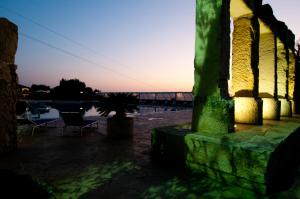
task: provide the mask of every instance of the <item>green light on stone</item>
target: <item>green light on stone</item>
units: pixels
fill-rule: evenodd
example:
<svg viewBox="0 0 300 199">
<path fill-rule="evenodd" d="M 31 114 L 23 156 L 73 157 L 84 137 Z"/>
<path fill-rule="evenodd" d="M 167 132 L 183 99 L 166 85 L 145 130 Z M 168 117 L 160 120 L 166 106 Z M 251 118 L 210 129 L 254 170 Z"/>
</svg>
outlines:
<svg viewBox="0 0 300 199">
<path fill-rule="evenodd" d="M 221 53 L 220 48 L 219 39 L 217 39 L 221 30 L 220 24 L 221 8 L 221 0 L 214 1 L 208 0 L 197 0 L 196 15 L 196 32 L 195 55 L 195 81 L 193 90 L 193 94 L 196 96 L 202 95 L 203 96 L 207 96 L 215 92 L 218 85 L 218 78 L 219 78 Z"/>
<path fill-rule="evenodd" d="M 88 168 L 77 176 L 78 177 L 68 178 L 63 180 L 52 184 L 54 194 L 54 198 L 65 199 L 77 199 L 94 189 L 103 185 L 108 182 L 112 180 L 115 175 L 122 172 L 126 172 L 138 168 L 131 162 L 114 162 L 111 164 L 107 164 L 101 167 L 92 166 Z"/>
<path fill-rule="evenodd" d="M 229 2 L 220 0 L 210 1 L 212 0 L 196 0 L 196 33 L 194 73 L 194 88 L 193 86 L 194 103 L 192 127 L 192 130 L 198 132 L 207 131 L 214 133 L 220 134 L 228 133 L 232 128 L 232 122 L 231 101 L 222 99 L 229 96 L 227 83 L 229 76 L 230 44 L 230 25 Z M 224 85 L 220 83 L 222 77 L 224 80 Z M 224 26 L 219 25 L 224 23 Z"/>
<path fill-rule="evenodd" d="M 188 178 L 180 179 L 176 177 L 170 179 L 164 183 L 155 186 L 151 186 L 144 194 L 143 192 L 142 198 L 147 199 L 170 198 L 193 199 L 200 199 L 204 198 L 213 199 L 217 198 L 228 199 L 236 199 L 240 198 L 247 199 L 254 199 L 258 197 L 255 193 L 245 189 L 236 186 L 232 186 L 224 184 L 219 183 L 214 180 L 201 176 L 196 177 L 188 176 Z"/>
</svg>

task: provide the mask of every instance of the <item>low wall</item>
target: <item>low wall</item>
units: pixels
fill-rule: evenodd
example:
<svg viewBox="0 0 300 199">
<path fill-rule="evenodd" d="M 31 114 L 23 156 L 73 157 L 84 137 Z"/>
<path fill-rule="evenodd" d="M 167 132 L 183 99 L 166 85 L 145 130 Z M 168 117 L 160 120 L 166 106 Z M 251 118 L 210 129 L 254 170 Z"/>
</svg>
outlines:
<svg viewBox="0 0 300 199">
<path fill-rule="evenodd" d="M 172 127 L 167 127 L 155 129 L 152 134 L 152 154 L 172 162 L 172 165 L 182 165 L 191 171 L 197 173 L 205 174 L 209 177 L 217 180 L 223 183 L 232 184 L 246 188 L 261 194 L 270 194 L 284 190 L 288 188 L 292 185 L 294 175 L 300 163 L 296 154 L 300 149 L 299 142 L 300 144 L 300 118 L 285 118 L 284 121 L 266 121 L 264 126 L 260 126 L 238 125 L 235 133 L 221 135 L 219 134 L 211 134 L 203 132 L 193 133 L 188 125 Z"/>
</svg>

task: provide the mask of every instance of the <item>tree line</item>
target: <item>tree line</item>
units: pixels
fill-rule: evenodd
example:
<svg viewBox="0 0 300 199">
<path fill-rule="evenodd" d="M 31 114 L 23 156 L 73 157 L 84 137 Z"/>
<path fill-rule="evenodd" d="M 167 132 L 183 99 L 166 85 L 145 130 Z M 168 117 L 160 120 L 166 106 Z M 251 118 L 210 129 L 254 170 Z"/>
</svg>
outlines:
<svg viewBox="0 0 300 199">
<path fill-rule="evenodd" d="M 40 100 L 97 100 L 102 97 L 101 96 L 101 92 L 97 89 L 93 90 L 91 87 L 87 87 L 86 84 L 78 79 L 70 79 L 68 80 L 64 78 L 60 80 L 59 85 L 52 88 L 49 86 L 41 84 L 33 84 L 30 88 L 26 87 L 20 85 L 18 92 L 19 96 L 19 98 L 27 99 Z"/>
</svg>

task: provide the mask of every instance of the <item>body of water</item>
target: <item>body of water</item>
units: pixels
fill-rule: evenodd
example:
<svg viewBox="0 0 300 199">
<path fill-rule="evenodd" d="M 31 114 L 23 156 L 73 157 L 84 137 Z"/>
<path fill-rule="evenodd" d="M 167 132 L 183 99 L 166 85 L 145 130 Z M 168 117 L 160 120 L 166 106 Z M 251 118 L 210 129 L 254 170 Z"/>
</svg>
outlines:
<svg viewBox="0 0 300 199">
<path fill-rule="evenodd" d="M 31 101 L 29 104 L 29 109 L 26 113 L 27 117 L 33 120 L 38 119 L 60 118 L 59 111 L 68 111 L 70 112 L 74 111 L 84 111 L 84 115 L 85 117 L 92 116 L 99 116 L 99 114 L 96 109 L 94 105 L 89 103 L 79 103 L 74 102 L 66 103 L 68 102 L 60 103 L 51 103 L 39 102 L 37 101 L 33 103 Z M 159 106 L 150 106 L 140 105 L 138 111 L 134 113 L 130 114 L 131 115 L 144 115 L 158 112 L 173 111 L 177 111 L 190 109 L 192 108 L 181 107 Z M 111 115 L 115 114 L 112 111 Z"/>
</svg>

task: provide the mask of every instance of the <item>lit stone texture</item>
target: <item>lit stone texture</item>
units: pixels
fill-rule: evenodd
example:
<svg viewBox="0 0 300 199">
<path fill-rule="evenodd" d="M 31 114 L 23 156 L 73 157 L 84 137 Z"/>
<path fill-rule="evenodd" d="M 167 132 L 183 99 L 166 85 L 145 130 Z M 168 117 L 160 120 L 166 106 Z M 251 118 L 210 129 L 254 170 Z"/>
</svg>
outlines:
<svg viewBox="0 0 300 199">
<path fill-rule="evenodd" d="M 273 99 L 275 98 L 262 98 L 263 102 L 263 119 L 274 120 L 280 120 L 280 118 L 281 102 L 278 100 Z"/>
<path fill-rule="evenodd" d="M 275 34 L 271 33 L 260 34 L 260 49 L 259 56 L 260 54 L 259 65 L 259 96 L 262 97 L 274 97 L 275 85 L 275 40 L 274 35 Z"/>
<path fill-rule="evenodd" d="M 258 23 L 257 19 L 251 15 L 247 15 L 234 20 L 233 44 L 232 51 L 233 51 L 232 58 L 232 91 L 235 97 L 255 97 L 255 90 L 256 82 L 255 78 L 258 77 L 257 70 L 258 66 L 256 62 L 258 59 L 258 54 L 256 50 L 258 51 L 258 36 L 257 31 L 259 30 Z"/>
<path fill-rule="evenodd" d="M 252 14 L 248 14 L 234 19 L 233 43 L 232 52 L 232 91 L 234 95 L 235 107 L 235 122 L 239 123 L 258 124 L 262 124 L 262 103 L 258 96 L 258 80 L 259 40 L 259 26 L 258 19 Z"/>
<path fill-rule="evenodd" d="M 290 100 L 292 108 L 292 114 L 296 114 L 296 110 L 295 101 L 294 100 Z"/>
<path fill-rule="evenodd" d="M 295 63 L 296 65 L 295 60 L 296 62 L 295 57 L 295 55 L 292 50 L 289 49 L 289 68 L 288 83 L 289 83 L 288 92 L 289 99 L 293 99 L 294 97 L 295 81 Z"/>
<path fill-rule="evenodd" d="M 290 52 L 286 55 L 287 49 L 293 49 L 294 36 L 284 23 L 279 21 L 274 17 L 272 9 L 269 5 L 262 5 L 262 0 L 196 0 L 196 31 L 195 82 L 193 90 L 194 100 L 193 118 L 191 128 L 189 124 L 160 128 L 153 131 L 151 139 L 152 145 L 152 153 L 191 170 L 193 172 L 204 174 L 220 182 L 233 184 L 252 190 L 257 194 L 272 194 L 287 188 L 292 181 L 298 164 L 296 151 L 299 151 L 300 130 L 299 117 L 289 118 L 279 121 L 280 116 L 291 116 L 292 110 L 293 85 L 292 81 L 295 68 L 290 68 L 294 61 Z M 229 13 L 233 22 L 232 45 L 232 66 L 229 65 L 230 42 L 229 38 L 230 32 Z M 235 119 L 235 133 L 228 133 Z M 229 97 L 228 91 L 233 96 L 234 100 Z M 261 127 L 263 116 L 265 120 Z"/>
<path fill-rule="evenodd" d="M 277 39 L 277 77 L 278 95 L 279 99 L 281 102 L 281 111 L 280 115 L 285 117 L 289 117 L 292 116 L 292 106 L 291 102 L 287 99 L 289 90 L 288 79 L 288 72 L 289 66 L 288 68 L 287 53 L 286 48 L 284 43 L 278 38 Z"/>
<path fill-rule="evenodd" d="M 16 65 L 14 65 L 15 54 L 17 49 L 18 37 L 18 33 L 17 26 L 13 24 L 6 19 L 0 17 L 0 91 L 1 89 L 0 96 L 0 152 L 1 153 L 15 149 L 17 144 L 16 129 L 16 109 L 15 111 L 17 96 L 17 82 Z"/>
<path fill-rule="evenodd" d="M 277 79 L 278 93 L 278 97 L 282 98 L 286 97 L 287 92 L 286 87 L 287 73 L 288 67 L 286 57 L 286 52 L 284 44 L 278 37 L 277 39 Z"/>
<path fill-rule="evenodd" d="M 262 101 L 251 97 L 235 97 L 234 101 L 235 105 L 235 122 L 239 123 L 254 124 L 262 124 Z"/>
<path fill-rule="evenodd" d="M 276 120 L 280 120 L 280 103 L 277 99 L 276 81 L 275 62 L 276 45 L 275 36 L 270 27 L 262 21 L 260 20 L 260 27 L 259 58 L 260 56 L 259 63 L 259 95 L 263 101 L 263 119 Z"/>
<path fill-rule="evenodd" d="M 229 76 L 230 38 L 229 39 L 230 30 L 229 1 L 217 0 L 213 1 L 209 0 L 196 0 L 196 35 L 194 73 L 194 88 L 193 86 L 194 104 L 192 126 L 193 131 L 203 132 L 203 131 L 220 134 L 228 133 L 233 127 L 233 102 L 228 99 L 228 87 L 227 83 Z"/>
<path fill-rule="evenodd" d="M 252 14 L 253 12 L 243 0 L 230 0 L 230 16 L 234 19 L 238 18 L 245 15 Z M 249 0 L 248 2 L 250 2 Z"/>
<path fill-rule="evenodd" d="M 295 85 L 296 85 L 298 86 L 295 86 L 294 98 L 294 104 L 293 109 L 294 107 L 295 114 L 300 114 L 300 85 L 299 87 L 300 83 L 300 51 L 298 51 L 296 56 L 296 60 L 295 75 Z M 300 49 L 300 44 L 298 44 L 298 49 Z"/>
<path fill-rule="evenodd" d="M 291 101 L 290 101 L 286 99 L 279 99 L 281 103 L 281 111 L 280 115 L 284 117 L 291 117 L 292 115 L 292 105 Z"/>
</svg>

